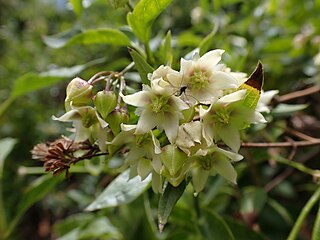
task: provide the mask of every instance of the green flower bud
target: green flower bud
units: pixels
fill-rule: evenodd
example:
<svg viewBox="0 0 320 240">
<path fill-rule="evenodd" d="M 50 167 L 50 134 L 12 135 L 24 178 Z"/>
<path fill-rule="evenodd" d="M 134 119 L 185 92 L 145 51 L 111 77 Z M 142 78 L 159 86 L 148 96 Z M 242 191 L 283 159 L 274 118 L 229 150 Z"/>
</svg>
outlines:
<svg viewBox="0 0 320 240">
<path fill-rule="evenodd" d="M 100 115 L 104 120 L 106 120 L 108 115 L 115 109 L 117 102 L 117 98 L 116 94 L 112 91 L 100 91 L 95 95 L 94 99 L 94 103 L 95 107 Z"/>
<path fill-rule="evenodd" d="M 65 105 L 66 111 L 69 111 L 71 109 L 70 105 L 71 101 L 73 106 L 85 106 L 90 104 L 92 95 L 92 86 L 88 82 L 77 77 L 72 80 L 68 85 L 66 90 L 66 94 Z"/>
<path fill-rule="evenodd" d="M 121 130 L 120 125 L 122 123 L 127 123 L 129 119 L 129 116 L 127 110 L 123 108 L 119 108 L 121 109 L 116 109 L 109 114 L 106 119 L 107 123 L 108 122 L 111 129 L 114 135 L 117 135 L 120 131 Z"/>
<path fill-rule="evenodd" d="M 175 146 L 174 146 L 170 144 L 164 147 L 161 154 L 160 153 L 160 158 L 165 167 L 169 172 L 169 173 L 171 176 L 175 176 L 182 167 L 186 161 L 187 157 L 187 155 L 182 151 Z"/>
</svg>

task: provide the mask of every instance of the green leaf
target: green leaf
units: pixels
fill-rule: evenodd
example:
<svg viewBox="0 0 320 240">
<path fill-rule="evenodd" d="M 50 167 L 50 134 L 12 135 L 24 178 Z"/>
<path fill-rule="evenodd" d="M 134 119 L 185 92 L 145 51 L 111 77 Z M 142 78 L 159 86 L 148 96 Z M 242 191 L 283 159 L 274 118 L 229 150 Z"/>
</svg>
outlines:
<svg viewBox="0 0 320 240">
<path fill-rule="evenodd" d="M 130 46 L 130 41 L 128 37 L 122 32 L 120 30 L 108 28 L 101 28 L 99 29 L 93 29 L 85 31 L 81 31 L 77 29 L 72 30 L 51 36 L 47 36 L 43 37 L 44 42 L 49 46 L 53 48 L 61 48 L 67 46 L 78 44 L 88 45 L 89 44 L 108 44 L 116 46 Z"/>
<path fill-rule="evenodd" d="M 23 95 L 42 88 L 50 86 L 57 83 L 65 78 L 70 78 L 78 74 L 85 69 L 91 66 L 104 62 L 106 58 L 104 58 L 94 60 L 82 65 L 78 65 L 68 68 L 64 67 L 51 70 L 39 74 L 35 73 L 28 73 L 22 76 L 15 81 L 11 95 L 15 98 L 19 96 Z"/>
<path fill-rule="evenodd" d="M 303 110 L 307 108 L 309 106 L 306 104 L 279 104 L 272 110 L 272 114 L 276 115 L 274 116 L 283 117 L 290 116 L 295 112 Z"/>
<path fill-rule="evenodd" d="M 69 39 L 64 46 L 67 46 L 77 44 L 82 44 L 86 45 L 91 44 L 108 44 L 116 46 L 128 46 L 130 45 L 130 41 L 128 37 L 122 32 L 120 30 L 108 28 L 102 28 L 100 29 L 96 29 L 88 30 L 82 33 L 76 35 Z"/>
<path fill-rule="evenodd" d="M 43 40 L 46 45 L 52 48 L 60 48 L 66 45 L 66 44 L 69 40 L 70 39 L 77 34 L 81 33 L 82 32 L 80 29 L 76 28 L 53 35 L 49 36 L 43 36 Z"/>
<path fill-rule="evenodd" d="M 26 190 L 24 194 L 22 195 L 20 203 L 18 204 L 14 219 L 12 220 L 6 233 L 7 236 L 11 236 L 10 235 L 23 215 L 26 211 L 28 209 L 35 203 L 40 200 L 44 197 L 49 193 L 50 193 L 55 186 L 64 179 L 63 175 L 55 176 L 57 177 L 53 177 L 49 173 L 38 178 L 34 181 L 31 184 Z"/>
<path fill-rule="evenodd" d="M 173 187 L 169 182 L 167 185 L 162 195 L 160 196 L 158 208 L 158 224 L 160 232 L 162 232 L 164 227 L 165 226 L 172 211 L 177 202 L 180 198 L 185 190 L 189 182 L 190 181 L 184 180 L 179 186 L 175 187 Z"/>
<path fill-rule="evenodd" d="M 148 74 L 153 72 L 154 71 L 153 67 L 151 67 L 149 63 L 148 64 L 144 57 L 139 54 L 136 50 L 129 48 L 128 49 L 130 54 L 135 64 L 136 69 L 137 69 L 141 78 L 142 83 L 145 84 L 150 85 L 150 81 L 147 76 Z"/>
<path fill-rule="evenodd" d="M 160 54 L 162 58 L 162 63 L 166 65 L 171 66 L 173 60 L 173 56 L 171 44 L 171 31 L 168 31 L 165 38 L 162 43 L 160 49 Z"/>
<path fill-rule="evenodd" d="M 81 15 L 83 11 L 83 9 L 82 0 L 69 0 L 69 2 L 72 6 L 74 12 L 79 16 L 81 16 Z"/>
<path fill-rule="evenodd" d="M 227 219 L 225 219 L 225 220 L 232 232 L 235 237 L 236 235 L 236 240 L 249 240 L 247 239 L 254 240 L 266 240 L 267 238 L 260 234 L 252 230 L 248 227 L 233 219 L 229 218 Z"/>
<path fill-rule="evenodd" d="M 138 197 L 148 188 L 151 181 L 151 174 L 145 180 L 141 181 L 140 177 L 137 176 L 129 180 L 129 170 L 122 173 L 113 180 L 106 188 L 86 209 L 86 211 L 92 211 L 105 208 L 118 206 L 129 203 L 136 199 Z"/>
<path fill-rule="evenodd" d="M 149 41 L 151 28 L 153 22 L 160 14 L 172 1 L 173 0 L 141 0 L 135 7 L 133 12 L 132 13 L 128 13 L 127 18 L 128 23 L 132 30 L 135 34 L 143 43 L 147 43 Z"/>
<path fill-rule="evenodd" d="M 10 138 L 5 138 L 0 140 L 0 180 L 2 179 L 3 175 L 3 170 L 4 162 L 8 154 L 10 153 L 17 141 L 16 139 Z"/>
<path fill-rule="evenodd" d="M 265 204 L 267 200 L 267 195 L 264 189 L 260 188 L 252 187 L 248 187 L 244 189 L 243 197 L 242 195 L 241 201 L 240 212 L 243 214 L 257 214 L 261 211 Z"/>
<path fill-rule="evenodd" d="M 285 207 L 275 200 L 270 198 L 268 198 L 267 203 L 282 217 L 290 226 L 293 222 L 291 216 L 288 211 Z"/>
<path fill-rule="evenodd" d="M 207 52 L 209 50 L 216 32 L 217 32 L 218 28 L 218 27 L 216 27 L 213 31 L 208 34 L 201 42 L 199 46 L 199 52 L 200 56 L 201 56 Z M 217 24 L 216 24 L 216 26 L 219 26 Z"/>
<path fill-rule="evenodd" d="M 199 219 L 199 227 L 203 237 L 203 239 L 218 239 L 231 240 L 235 240 L 235 238 L 232 233 L 232 232 L 222 217 L 221 217 L 216 213 L 212 211 L 205 209 L 202 213 L 203 216 Z"/>
</svg>

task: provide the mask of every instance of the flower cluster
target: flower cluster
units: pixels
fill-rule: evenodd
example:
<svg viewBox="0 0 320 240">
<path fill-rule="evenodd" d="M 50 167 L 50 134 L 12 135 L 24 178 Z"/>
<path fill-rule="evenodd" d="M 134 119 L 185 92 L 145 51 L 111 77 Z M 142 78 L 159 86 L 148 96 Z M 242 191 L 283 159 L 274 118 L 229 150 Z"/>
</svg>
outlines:
<svg viewBox="0 0 320 240">
<path fill-rule="evenodd" d="M 233 72 L 220 62 L 224 51 L 217 49 L 209 52 L 200 57 L 197 53 L 191 60 L 181 59 L 180 71 L 176 71 L 169 66 L 161 66 L 148 76 L 149 84 L 142 86 L 142 90 L 131 94 L 125 94 L 126 87 L 124 77 L 120 73 L 108 72 L 96 75 L 88 81 L 77 78 L 71 81 L 67 88 L 66 107 L 66 114 L 54 120 L 72 122 L 75 129 L 75 141 L 88 141 L 96 146 L 110 158 L 116 154 L 123 154 L 124 160 L 121 170 L 130 168 L 130 177 L 138 175 L 143 179 L 152 173 L 152 187 L 155 192 L 162 192 L 164 182 L 168 181 L 172 186 L 178 186 L 185 178 L 191 178 L 195 192 L 200 192 L 204 187 L 209 175 L 218 174 L 235 184 L 237 175 L 232 163 L 243 158 L 238 152 L 240 145 L 240 131 L 255 123 L 267 123 L 260 111 L 268 111 L 266 104 L 276 92 L 269 93 L 263 101 L 259 101 L 263 76 L 263 70 L 260 62 L 251 76 L 247 78 L 245 74 Z M 102 81 L 106 82 L 106 89 L 93 94 L 93 84 Z M 128 114 L 127 105 L 136 106 L 134 114 Z"/>
</svg>

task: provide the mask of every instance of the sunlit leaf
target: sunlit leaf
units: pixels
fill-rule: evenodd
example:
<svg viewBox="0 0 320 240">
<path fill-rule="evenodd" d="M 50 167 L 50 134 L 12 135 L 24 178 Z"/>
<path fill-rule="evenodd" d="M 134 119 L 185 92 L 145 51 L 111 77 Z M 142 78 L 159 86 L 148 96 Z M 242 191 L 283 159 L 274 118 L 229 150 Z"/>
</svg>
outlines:
<svg viewBox="0 0 320 240">
<path fill-rule="evenodd" d="M 162 57 L 162 63 L 166 65 L 171 66 L 173 60 L 173 56 L 171 42 L 171 31 L 168 31 L 168 32 L 161 45 L 160 49 L 160 53 Z"/>
<path fill-rule="evenodd" d="M 69 1 L 72 6 L 74 12 L 79 16 L 81 16 L 83 9 L 82 0 L 69 0 Z"/>
<path fill-rule="evenodd" d="M 129 170 L 122 173 L 111 182 L 106 188 L 86 209 L 86 211 L 92 211 L 105 208 L 118 206 L 124 204 L 130 203 L 138 197 L 148 188 L 151 181 L 151 174 L 145 180 L 141 181 L 140 177 L 137 176 L 129 180 Z"/>
<path fill-rule="evenodd" d="M 70 39 L 77 34 L 81 33 L 81 30 L 77 28 L 75 28 L 73 29 L 59 33 L 54 35 L 48 36 L 43 36 L 43 40 L 46 45 L 52 48 L 60 48 L 66 45 L 66 44 L 69 40 Z"/>
<path fill-rule="evenodd" d="M 62 80 L 66 78 L 70 78 L 78 74 L 82 71 L 91 66 L 104 62 L 106 60 L 103 58 L 97 59 L 82 65 L 78 65 L 68 68 L 66 67 L 53 69 L 39 74 L 35 73 L 28 73 L 22 76 L 15 81 L 13 88 L 12 93 L 11 93 L 13 97 L 17 97 L 31 92 L 43 88 L 53 85 Z"/>
<path fill-rule="evenodd" d="M 141 78 L 142 83 L 145 84 L 150 85 L 150 81 L 147 76 L 148 74 L 153 72 L 154 70 L 147 62 L 144 57 L 139 54 L 136 50 L 129 48 L 129 52 L 135 64 L 136 69 L 137 69 Z"/>
<path fill-rule="evenodd" d="M 130 41 L 126 35 L 120 31 L 116 29 L 106 28 L 102 28 L 100 29 L 94 29 L 83 32 L 74 36 L 66 42 L 65 46 L 76 44 L 85 44 L 83 45 L 92 44 L 108 44 L 116 46 L 128 46 L 130 45 Z"/>
<path fill-rule="evenodd" d="M 151 27 L 153 22 L 160 14 L 172 1 L 173 0 L 141 0 L 135 7 L 133 12 L 128 14 L 127 16 L 127 20 L 132 30 L 140 40 L 144 43 L 145 43 L 149 40 L 150 36 Z"/>
</svg>

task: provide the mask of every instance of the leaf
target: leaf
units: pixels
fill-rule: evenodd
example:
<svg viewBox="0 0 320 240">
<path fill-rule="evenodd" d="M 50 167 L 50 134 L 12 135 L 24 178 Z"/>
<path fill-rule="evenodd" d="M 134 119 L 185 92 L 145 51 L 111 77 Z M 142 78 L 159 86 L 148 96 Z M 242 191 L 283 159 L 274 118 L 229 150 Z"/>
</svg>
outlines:
<svg viewBox="0 0 320 240">
<path fill-rule="evenodd" d="M 120 30 L 108 28 L 102 28 L 98 29 L 93 29 L 85 31 L 81 31 L 77 29 L 62 33 L 51 36 L 47 36 L 43 37 L 44 42 L 49 46 L 53 48 L 61 48 L 67 46 L 78 44 L 82 44 L 86 45 L 91 44 L 108 44 L 116 46 L 129 46 L 130 42 L 129 38 L 122 32 Z"/>
<path fill-rule="evenodd" d="M 250 76 L 247 81 L 240 86 L 239 89 L 243 89 L 247 90 L 244 100 L 243 104 L 251 109 L 255 109 L 257 104 L 260 97 L 261 90 L 263 83 L 264 78 L 263 67 L 260 61 L 259 61 L 254 71 Z"/>
<path fill-rule="evenodd" d="M 42 37 L 45 44 L 50 47 L 53 48 L 60 48 L 64 46 L 65 46 L 69 39 L 70 39 L 77 34 L 81 33 L 82 32 L 80 29 L 76 28 L 53 35 L 49 36 L 44 36 Z"/>
<path fill-rule="evenodd" d="M 39 74 L 35 73 L 28 73 L 22 76 L 15 81 L 11 95 L 15 98 L 19 96 L 23 95 L 42 88 L 50 86 L 57 83 L 57 82 L 61 81 L 65 78 L 69 78 L 74 76 L 78 74 L 85 69 L 91 66 L 104 62 L 106 60 L 103 58 L 94 60 L 82 65 L 78 65 L 68 68 L 59 68 L 47 71 Z"/>
<path fill-rule="evenodd" d="M 272 114 L 276 115 L 274 116 L 283 117 L 290 116 L 295 112 L 303 110 L 307 108 L 308 106 L 308 104 L 279 104 L 272 110 Z"/>
<path fill-rule="evenodd" d="M 215 26 L 215 30 L 214 28 L 201 42 L 199 46 L 199 52 L 200 56 L 201 56 L 207 52 L 210 48 L 211 45 L 216 32 L 217 32 L 218 28 L 218 24 L 216 24 Z"/>
<path fill-rule="evenodd" d="M 269 198 L 268 199 L 267 203 L 288 223 L 288 225 L 292 225 L 293 221 L 287 209 L 277 201 L 273 199 Z"/>
<path fill-rule="evenodd" d="M 69 0 L 69 2 L 72 6 L 74 12 L 79 16 L 81 16 L 81 15 L 83 11 L 83 9 L 82 0 Z"/>
<path fill-rule="evenodd" d="M 54 177 L 53 177 L 49 173 L 38 178 L 34 181 L 32 183 L 27 189 L 25 193 L 22 195 L 20 203 L 18 204 L 14 219 L 12 220 L 6 233 L 7 236 L 10 236 L 11 233 L 23 215 L 26 211 L 28 209 L 35 203 L 40 200 L 48 194 L 59 182 L 63 180 L 63 176 L 62 175 Z"/>
<path fill-rule="evenodd" d="M 173 0 L 141 0 L 135 7 L 132 13 L 128 13 L 127 18 L 128 23 L 132 30 L 135 34 L 143 43 L 147 43 L 149 41 L 151 28 L 153 22 L 160 14 L 172 1 Z"/>
<path fill-rule="evenodd" d="M 248 187 L 244 189 L 244 192 L 241 201 L 240 211 L 243 215 L 252 214 L 257 214 L 261 211 L 265 204 L 267 200 L 267 195 L 264 189 L 253 187 Z"/>
<path fill-rule="evenodd" d="M 203 239 L 217 239 L 232 240 L 236 240 L 227 224 L 222 217 L 221 217 L 216 213 L 212 211 L 205 209 L 206 210 L 202 211 L 203 215 L 200 219 L 199 222 L 199 227 L 203 237 Z"/>
<path fill-rule="evenodd" d="M 77 44 L 81 44 L 85 45 L 92 44 L 109 44 L 115 46 L 128 46 L 130 45 L 130 41 L 128 37 L 122 32 L 120 30 L 108 28 L 102 28 L 100 29 L 94 29 L 83 32 L 74 36 L 66 42 L 66 44 L 62 46 L 67 46 Z"/>
<path fill-rule="evenodd" d="M 140 55 L 137 51 L 131 48 L 128 48 L 130 54 L 135 64 L 136 69 L 137 69 L 141 78 L 142 83 L 145 84 L 150 85 L 150 82 L 147 76 L 148 74 L 153 72 L 154 71 L 153 67 L 148 64 L 144 57 Z"/>
<path fill-rule="evenodd" d="M 173 56 L 171 44 L 171 31 L 168 31 L 165 38 L 162 43 L 160 49 L 160 53 L 162 57 L 162 60 L 163 64 L 170 66 L 171 66 L 173 58 Z"/>
<path fill-rule="evenodd" d="M 167 185 L 162 195 L 160 196 L 158 208 L 158 224 L 160 232 L 162 232 L 175 205 L 182 195 L 186 188 L 189 182 L 189 181 L 185 180 L 177 187 L 173 187 L 169 182 Z"/>
<path fill-rule="evenodd" d="M 225 219 L 225 220 L 228 225 L 234 236 L 236 236 L 236 240 L 249 240 L 247 239 L 254 240 L 266 240 L 267 238 L 260 234 L 252 230 L 246 226 L 235 220 L 230 218 Z"/>
<path fill-rule="evenodd" d="M 133 201 L 138 197 L 148 188 L 151 181 L 151 174 L 145 180 L 141 181 L 140 177 L 137 176 L 129 180 L 129 170 L 122 173 L 113 180 L 106 188 L 85 210 L 88 211 L 92 211 L 105 208 L 118 206 L 129 203 Z"/>
<path fill-rule="evenodd" d="M 13 148 L 17 141 L 16 139 L 10 138 L 5 138 L 0 140 L 0 180 L 2 179 L 3 175 L 3 170 L 4 162 L 9 153 L 11 152 Z"/>
</svg>

